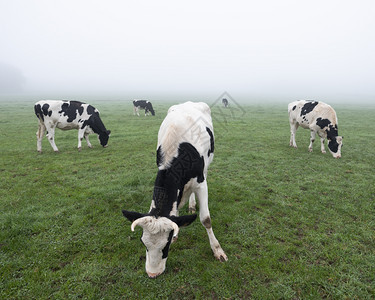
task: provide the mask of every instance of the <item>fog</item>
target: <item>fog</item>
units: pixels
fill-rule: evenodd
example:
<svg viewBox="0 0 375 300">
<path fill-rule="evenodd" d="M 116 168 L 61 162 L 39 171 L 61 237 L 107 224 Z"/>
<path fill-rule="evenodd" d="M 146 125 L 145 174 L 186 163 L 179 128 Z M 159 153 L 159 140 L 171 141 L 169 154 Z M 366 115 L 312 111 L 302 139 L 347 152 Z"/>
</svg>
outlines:
<svg viewBox="0 0 375 300">
<path fill-rule="evenodd" d="M 375 100 L 375 41 L 374 37 L 375 21 L 375 2 L 371 0 L 325 0 L 305 1 L 301 0 L 227 1 L 120 1 L 110 0 L 102 1 L 66 0 L 62 1 L 40 0 L 0 0 L 0 94 L 29 94 L 55 98 L 86 97 L 130 99 L 136 98 L 157 99 L 174 98 L 185 99 L 216 98 L 226 91 L 235 99 L 281 99 L 356 100 Z"/>
</svg>

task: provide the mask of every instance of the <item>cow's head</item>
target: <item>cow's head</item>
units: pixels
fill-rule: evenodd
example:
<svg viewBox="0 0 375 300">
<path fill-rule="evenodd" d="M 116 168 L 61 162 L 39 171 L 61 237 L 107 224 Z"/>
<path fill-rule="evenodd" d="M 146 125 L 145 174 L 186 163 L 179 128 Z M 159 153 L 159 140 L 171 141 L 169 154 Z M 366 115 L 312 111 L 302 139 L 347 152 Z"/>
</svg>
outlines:
<svg viewBox="0 0 375 300">
<path fill-rule="evenodd" d="M 150 278 L 155 278 L 164 272 L 168 255 L 170 244 L 177 240 L 180 225 L 181 226 L 186 226 L 192 223 L 196 219 L 196 215 L 183 216 L 179 217 L 174 216 L 166 217 L 158 217 L 122 210 L 123 214 L 128 220 L 132 222 L 131 229 L 133 232 L 136 226 L 139 226 L 143 228 L 143 234 L 141 238 L 142 243 L 146 246 L 146 272 Z"/>
<path fill-rule="evenodd" d="M 341 150 L 343 137 L 341 136 L 337 136 L 330 139 L 328 139 L 328 148 L 334 158 L 340 158 L 341 156 Z"/>
<path fill-rule="evenodd" d="M 105 131 L 100 133 L 99 135 L 99 139 L 100 143 L 103 147 L 107 147 L 108 142 L 111 131 L 109 130 L 105 130 Z"/>
</svg>

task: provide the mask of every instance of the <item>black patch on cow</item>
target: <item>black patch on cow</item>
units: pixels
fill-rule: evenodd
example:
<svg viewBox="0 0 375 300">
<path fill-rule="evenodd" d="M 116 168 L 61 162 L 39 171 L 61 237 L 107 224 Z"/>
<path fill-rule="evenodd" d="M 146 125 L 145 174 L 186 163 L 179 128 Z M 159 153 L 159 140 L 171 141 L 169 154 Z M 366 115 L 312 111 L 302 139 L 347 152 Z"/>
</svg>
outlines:
<svg viewBox="0 0 375 300">
<path fill-rule="evenodd" d="M 171 243 L 174 231 L 175 230 L 172 230 L 169 235 L 168 237 L 168 241 L 164 248 L 162 250 L 162 259 L 164 259 L 168 257 L 169 248 Z"/>
<path fill-rule="evenodd" d="M 312 111 L 319 102 L 317 101 L 311 101 L 313 102 L 308 102 L 302 107 L 300 116 L 306 115 L 308 113 Z"/>
<path fill-rule="evenodd" d="M 214 137 L 212 131 L 211 132 L 210 128 L 206 127 L 206 129 L 210 137 L 210 149 L 208 151 L 208 158 L 212 152 L 213 154 L 214 152 Z"/>
<path fill-rule="evenodd" d="M 196 213 L 191 215 L 179 216 L 173 216 L 167 217 L 171 220 L 176 223 L 179 227 L 186 226 L 190 225 L 197 217 Z"/>
<path fill-rule="evenodd" d="M 122 212 L 125 218 L 126 218 L 131 222 L 135 221 L 135 220 L 140 218 L 146 216 L 146 214 L 138 213 L 138 212 L 122 210 Z"/>
<path fill-rule="evenodd" d="M 316 124 L 322 129 L 328 126 L 331 122 L 329 119 L 323 119 L 319 117 L 318 119 L 317 117 Z"/>
<path fill-rule="evenodd" d="M 293 112 L 296 108 L 296 105 L 292 108 Z"/>
<path fill-rule="evenodd" d="M 44 118 L 43 113 L 41 107 L 41 105 L 39 104 L 35 105 L 34 106 L 34 110 L 36 117 L 40 119 L 42 121 L 44 121 Z"/>
<path fill-rule="evenodd" d="M 72 122 L 76 119 L 77 115 L 77 111 L 80 115 L 82 115 L 84 107 L 81 105 L 85 103 L 83 103 L 78 101 L 71 101 L 67 102 L 64 102 L 61 107 L 61 109 L 58 113 L 68 117 L 67 122 Z"/>
<path fill-rule="evenodd" d="M 48 110 L 50 106 L 49 104 L 45 103 L 42 107 L 42 111 L 44 115 L 45 116 L 49 116 L 49 118 L 52 114 L 52 110 L 50 111 L 48 111 Z"/>
<path fill-rule="evenodd" d="M 327 131 L 327 137 L 329 138 L 333 138 L 338 136 L 338 128 L 336 123 L 333 127 L 333 125 L 329 125 L 329 127 Z"/>
<path fill-rule="evenodd" d="M 334 153 L 337 153 L 338 151 L 339 143 L 338 145 L 337 141 L 335 136 L 334 138 L 329 140 L 328 144 L 328 148 Z"/>
<path fill-rule="evenodd" d="M 177 200 L 177 206 L 180 202 L 185 185 L 191 178 L 196 178 L 199 183 L 204 182 L 204 177 L 203 173 L 204 167 L 204 160 L 202 155 L 201 157 L 195 147 L 189 143 L 184 142 L 179 145 L 178 156 L 173 158 L 168 169 L 159 170 L 155 181 L 154 190 L 154 199 L 156 208 L 151 210 L 150 214 L 157 216 L 168 216 L 172 210 L 173 204 Z M 180 192 L 178 196 L 177 195 L 178 189 Z"/>
<path fill-rule="evenodd" d="M 161 149 L 161 146 L 159 146 L 157 150 L 156 161 L 158 167 L 160 166 L 162 162 L 163 156 Z"/>
</svg>

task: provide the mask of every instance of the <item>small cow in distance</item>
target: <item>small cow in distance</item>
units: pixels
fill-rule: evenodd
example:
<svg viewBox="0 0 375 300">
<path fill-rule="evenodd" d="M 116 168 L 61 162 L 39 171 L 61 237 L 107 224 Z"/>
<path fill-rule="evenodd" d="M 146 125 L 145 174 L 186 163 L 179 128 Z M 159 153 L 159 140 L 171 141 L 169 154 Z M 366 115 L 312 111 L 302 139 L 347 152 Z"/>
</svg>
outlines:
<svg viewBox="0 0 375 300">
<path fill-rule="evenodd" d="M 151 103 L 152 102 L 150 102 L 146 100 L 135 100 L 133 101 L 134 109 L 134 116 L 136 113 L 139 117 L 139 109 L 144 109 L 145 111 L 145 115 L 146 117 L 148 113 L 150 113 L 154 116 L 155 116 L 155 112 Z"/>
<path fill-rule="evenodd" d="M 58 128 L 63 130 L 78 129 L 78 150 L 81 151 L 81 143 L 84 137 L 86 139 L 88 147 L 93 148 L 87 136 L 91 133 L 96 133 L 102 146 L 106 148 L 110 134 L 110 130 L 107 131 L 99 115 L 99 111 L 92 106 L 78 101 L 48 100 L 42 100 L 34 104 L 34 110 L 39 121 L 39 125 L 37 133 L 37 151 L 42 153 L 42 139 L 45 133 L 54 151 L 59 152 L 54 140 L 55 128 Z"/>
<path fill-rule="evenodd" d="M 195 210 L 195 197 L 191 197 L 194 193 L 197 197 L 199 202 L 199 214 L 201 223 L 206 229 L 214 256 L 221 261 L 226 261 L 227 257 L 215 236 L 212 227 L 208 204 L 207 169 L 213 159 L 214 145 L 214 136 L 210 109 L 208 105 L 204 103 L 188 102 L 168 108 L 168 113 L 161 125 L 158 135 L 157 158 L 158 172 L 155 182 L 153 196 L 149 212 L 145 214 L 123 210 L 123 215 L 132 223 L 131 228 L 132 232 L 138 224 L 143 229 L 142 242 L 146 248 L 146 272 L 150 278 L 154 278 L 164 272 L 170 244 L 176 240 L 179 232 L 179 227 L 191 224 L 196 218 L 196 214 L 191 215 L 179 216 L 179 211 L 189 199 L 189 210 Z"/>
<path fill-rule="evenodd" d="M 223 98 L 222 101 L 223 106 L 226 108 L 229 106 L 229 103 L 227 99 L 225 98 Z"/>
<path fill-rule="evenodd" d="M 324 142 L 327 137 L 328 143 L 328 148 L 334 158 L 341 158 L 341 153 L 342 141 L 343 137 L 338 135 L 338 125 L 336 113 L 331 106 L 322 102 L 314 101 L 301 100 L 293 102 L 288 105 L 288 109 L 291 135 L 290 140 L 290 146 L 297 148 L 295 137 L 297 128 L 300 126 L 306 129 L 310 129 L 311 135 L 308 150 L 312 153 L 312 146 L 317 133 L 320 138 L 321 142 L 321 152 L 326 154 Z"/>
</svg>

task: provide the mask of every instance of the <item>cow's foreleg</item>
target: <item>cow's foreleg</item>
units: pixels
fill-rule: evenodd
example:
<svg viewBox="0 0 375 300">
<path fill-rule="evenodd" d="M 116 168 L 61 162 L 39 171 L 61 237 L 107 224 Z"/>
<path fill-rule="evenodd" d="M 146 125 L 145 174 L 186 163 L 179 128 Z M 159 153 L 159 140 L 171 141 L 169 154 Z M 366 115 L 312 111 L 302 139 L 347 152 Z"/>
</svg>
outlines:
<svg viewBox="0 0 375 300">
<path fill-rule="evenodd" d="M 213 232 L 212 227 L 210 215 L 208 207 L 208 193 L 207 182 L 205 181 L 200 184 L 200 185 L 196 193 L 199 202 L 200 220 L 202 224 L 206 229 L 208 235 L 211 248 L 214 254 L 215 258 L 221 261 L 227 261 L 228 259 L 225 253 L 221 247 Z"/>
<path fill-rule="evenodd" d="M 310 138 L 310 143 L 308 149 L 309 152 L 312 152 L 313 150 L 313 143 L 315 140 L 316 135 L 316 131 L 312 130 L 310 130 L 311 135 Z"/>
<path fill-rule="evenodd" d="M 84 137 L 86 141 L 89 148 L 92 148 L 92 146 L 88 138 L 88 133 L 85 132 L 85 129 L 79 129 L 78 132 L 78 151 L 81 151 L 82 147 L 82 141 Z"/>
<path fill-rule="evenodd" d="M 195 195 L 193 192 L 190 196 L 189 201 L 189 212 L 191 213 L 195 213 L 196 211 L 196 202 Z"/>
<path fill-rule="evenodd" d="M 296 142 L 295 139 L 296 132 L 298 128 L 298 123 L 294 122 L 290 122 L 290 130 L 291 134 L 290 141 L 290 146 L 295 147 L 293 148 L 297 148 Z"/>
<path fill-rule="evenodd" d="M 38 125 L 38 131 L 36 132 L 37 140 L 37 151 L 41 153 L 42 151 L 42 140 L 45 133 L 46 128 L 44 124 L 44 123 L 39 120 Z"/>
<path fill-rule="evenodd" d="M 323 137 L 320 138 L 321 142 L 321 151 L 324 155 L 326 152 L 324 144 L 325 138 Z"/>
<path fill-rule="evenodd" d="M 55 142 L 54 138 L 56 125 L 51 125 L 53 126 L 47 125 L 46 126 L 47 133 L 46 135 L 52 147 L 55 152 L 59 152 L 59 151 L 55 143 Z"/>
<path fill-rule="evenodd" d="M 85 139 L 89 148 L 93 148 L 93 147 L 89 140 L 89 134 L 87 133 L 85 133 L 84 136 Z"/>
</svg>

